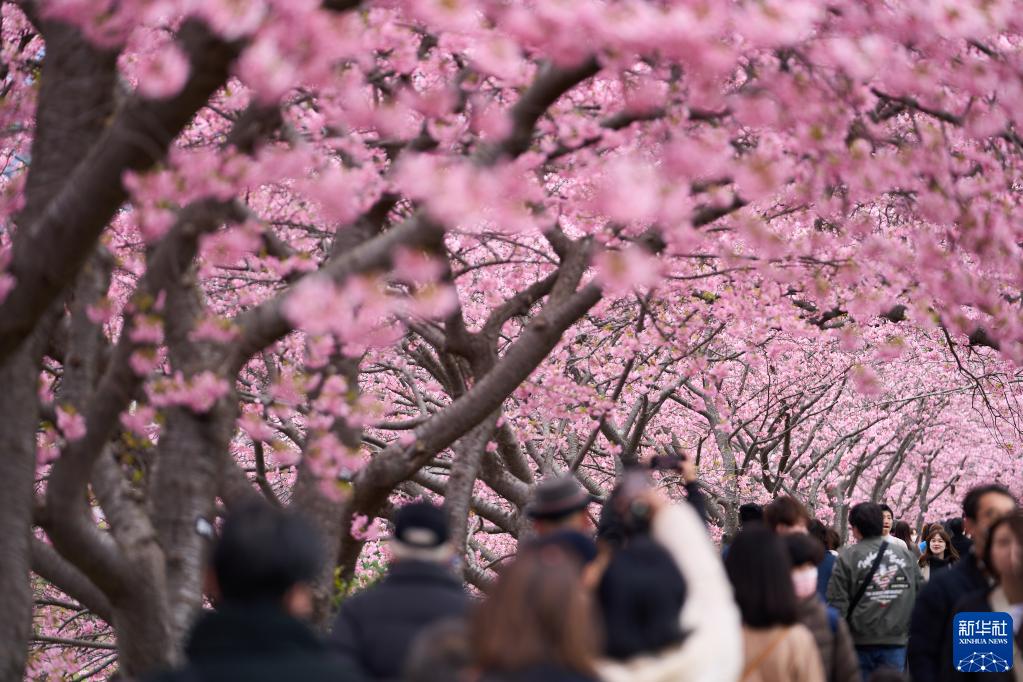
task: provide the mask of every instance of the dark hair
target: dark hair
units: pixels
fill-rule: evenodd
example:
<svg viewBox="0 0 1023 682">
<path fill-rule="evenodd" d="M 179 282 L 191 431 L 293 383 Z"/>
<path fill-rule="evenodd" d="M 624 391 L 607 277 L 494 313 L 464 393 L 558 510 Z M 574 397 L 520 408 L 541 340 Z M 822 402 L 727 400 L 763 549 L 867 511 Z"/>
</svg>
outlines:
<svg viewBox="0 0 1023 682">
<path fill-rule="evenodd" d="M 751 628 L 767 628 L 778 625 L 790 625 L 796 622 L 798 604 L 791 577 L 791 562 L 780 537 L 765 527 L 754 525 L 739 533 L 729 550 L 725 565 L 744 623 Z"/>
<path fill-rule="evenodd" d="M 891 535 L 902 540 L 906 543 L 907 547 L 915 556 L 919 556 L 920 552 L 919 549 L 912 539 L 912 530 L 909 524 L 904 521 L 895 522 Z"/>
<path fill-rule="evenodd" d="M 474 655 L 476 664 L 483 672 L 509 672 L 544 664 L 553 664 L 587 676 L 594 676 L 594 662 L 599 652 L 599 635 L 590 598 L 581 580 L 581 571 L 575 559 L 556 546 L 523 549 L 509 566 L 503 570 L 487 598 L 475 612 L 470 631 L 470 648 Z"/>
<path fill-rule="evenodd" d="M 993 577 L 1000 582 L 1001 578 L 993 564 L 992 557 L 992 550 L 995 531 L 1003 525 L 1008 525 L 1010 530 L 1016 537 L 1017 541 L 1023 544 L 1023 513 L 1016 512 L 999 518 L 992 524 L 987 534 L 987 541 L 985 542 L 983 558 L 984 566 Z"/>
<path fill-rule="evenodd" d="M 471 666 L 471 655 L 466 624 L 462 619 L 447 619 L 431 625 L 421 632 L 412 642 L 404 669 L 404 682 L 456 682 L 463 678 L 465 671 Z"/>
<path fill-rule="evenodd" d="M 801 524 L 808 525 L 811 517 L 803 504 L 794 497 L 786 495 L 776 498 L 763 508 L 764 519 L 768 527 L 775 531 L 779 526 L 795 526 Z"/>
<path fill-rule="evenodd" d="M 882 507 L 876 503 L 868 502 L 863 502 L 852 507 L 849 517 L 849 523 L 857 529 L 864 539 L 882 536 L 883 526 L 883 522 Z"/>
<path fill-rule="evenodd" d="M 749 522 L 756 522 L 763 521 L 764 516 L 763 507 L 759 504 L 751 503 L 740 504 L 738 511 L 739 522 L 741 526 Z"/>
<path fill-rule="evenodd" d="M 813 517 L 807 525 L 808 533 L 819 541 L 823 545 L 827 548 L 827 527 L 819 520 Z"/>
<path fill-rule="evenodd" d="M 964 527 L 964 522 L 962 517 L 953 517 L 947 521 L 944 527 L 948 532 L 950 534 L 955 537 L 963 536 L 965 534 Z M 940 526 L 942 524 L 935 524 Z"/>
<path fill-rule="evenodd" d="M 976 520 L 979 509 L 980 501 L 982 497 L 990 493 L 995 493 L 1003 495 L 1011 499 L 1016 503 L 1016 498 L 1005 486 L 998 484 L 988 484 L 975 487 L 968 491 L 963 500 L 962 506 L 963 510 L 963 517 L 972 520 Z"/>
<path fill-rule="evenodd" d="M 886 503 L 880 503 L 879 506 L 883 512 L 888 512 L 894 519 L 895 515 L 891 507 Z"/>
<path fill-rule="evenodd" d="M 615 553 L 603 574 L 597 590 L 605 628 L 605 653 L 612 659 L 625 660 L 644 653 L 654 653 L 681 642 L 684 638 L 680 620 L 680 615 L 687 593 L 686 583 L 670 554 L 656 542 L 648 538 L 639 538 Z"/>
<path fill-rule="evenodd" d="M 842 545 L 842 541 L 841 536 L 837 530 L 833 527 L 829 526 L 826 530 L 826 542 L 825 544 L 828 550 L 838 550 Z"/>
<path fill-rule="evenodd" d="M 621 547 L 633 538 L 648 535 L 650 529 L 651 511 L 646 503 L 637 497 L 637 492 L 645 486 L 651 485 L 647 474 L 631 470 L 618 481 L 602 507 L 597 528 L 597 539 L 614 548 Z"/>
<path fill-rule="evenodd" d="M 928 565 L 933 558 L 932 554 L 929 547 L 930 540 L 935 536 L 940 536 L 946 545 L 945 554 L 949 563 L 957 561 L 960 557 L 958 552 L 952 543 L 949 535 L 940 524 L 934 524 L 929 530 L 925 538 L 925 546 L 924 550 L 921 554 L 918 562 L 921 567 Z"/>
<path fill-rule="evenodd" d="M 787 552 L 793 567 L 809 564 L 818 565 L 823 561 L 826 551 L 824 545 L 811 535 L 800 533 L 790 533 L 783 538 Z"/>
<path fill-rule="evenodd" d="M 293 513 L 274 508 L 266 504 L 249 504 L 231 512 L 224 522 L 221 535 L 213 550 L 212 563 L 221 596 L 228 602 L 272 601 L 281 599 L 289 589 L 298 584 L 312 581 L 320 571 L 325 558 L 321 537 L 317 529 L 307 520 Z"/>
</svg>

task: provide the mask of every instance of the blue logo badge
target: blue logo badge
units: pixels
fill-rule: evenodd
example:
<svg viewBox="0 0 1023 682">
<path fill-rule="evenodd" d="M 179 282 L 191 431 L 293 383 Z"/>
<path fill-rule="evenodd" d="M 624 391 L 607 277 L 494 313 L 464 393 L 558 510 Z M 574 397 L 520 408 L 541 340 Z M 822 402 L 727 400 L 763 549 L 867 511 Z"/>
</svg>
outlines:
<svg viewBox="0 0 1023 682">
<path fill-rule="evenodd" d="M 1010 615 L 1003 612 L 965 612 L 956 614 L 953 623 L 953 663 L 959 672 L 1006 672 L 1012 668 L 1013 660 L 1013 623 Z"/>
</svg>

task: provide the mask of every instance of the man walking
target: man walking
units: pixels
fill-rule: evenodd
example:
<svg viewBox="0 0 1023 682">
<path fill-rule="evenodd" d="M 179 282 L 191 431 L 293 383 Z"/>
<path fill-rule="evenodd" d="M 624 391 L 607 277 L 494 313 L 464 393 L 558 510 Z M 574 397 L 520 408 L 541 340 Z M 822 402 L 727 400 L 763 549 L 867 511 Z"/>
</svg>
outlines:
<svg viewBox="0 0 1023 682">
<path fill-rule="evenodd" d="M 880 668 L 904 669 L 911 614 L 916 596 L 923 582 L 915 557 L 904 547 L 885 541 L 882 536 L 883 512 L 879 505 L 867 502 L 853 506 L 849 519 L 856 544 L 843 550 L 838 559 L 828 589 L 828 601 L 848 622 L 864 679 Z"/>
<path fill-rule="evenodd" d="M 910 639 L 908 653 L 909 668 L 914 682 L 937 682 L 951 677 L 955 673 L 952 662 L 952 624 L 955 614 L 955 605 L 965 594 L 989 588 L 988 577 L 979 557 L 983 555 L 988 530 L 995 521 L 1015 510 L 1017 503 L 1011 492 L 1001 485 L 991 484 L 970 489 L 962 501 L 964 529 L 974 538 L 974 546 L 953 567 L 934 576 L 922 590 L 912 615 Z"/>
<path fill-rule="evenodd" d="M 408 653 L 416 637 L 428 627 L 442 620 L 465 617 L 470 605 L 468 596 L 450 568 L 455 552 L 449 540 L 449 527 L 443 510 L 427 502 L 414 502 L 399 509 L 394 518 L 395 529 L 390 545 L 394 558 L 388 574 L 380 583 L 344 600 L 334 625 L 330 640 L 333 650 L 357 666 L 372 680 L 397 680 L 401 678 Z"/>
</svg>

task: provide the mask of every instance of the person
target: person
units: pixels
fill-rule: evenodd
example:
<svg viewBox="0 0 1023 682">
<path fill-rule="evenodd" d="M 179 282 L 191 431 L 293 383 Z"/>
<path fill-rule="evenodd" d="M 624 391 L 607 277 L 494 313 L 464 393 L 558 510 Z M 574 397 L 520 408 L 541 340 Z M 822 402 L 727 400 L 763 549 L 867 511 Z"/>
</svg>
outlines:
<svg viewBox="0 0 1023 682">
<path fill-rule="evenodd" d="M 532 522 L 533 528 L 537 535 L 566 531 L 571 531 L 589 535 L 593 530 L 593 525 L 588 512 L 588 507 L 595 500 L 572 475 L 564 475 L 546 479 L 538 483 L 526 508 L 526 513 Z"/>
<path fill-rule="evenodd" d="M 918 559 L 924 581 L 929 581 L 931 577 L 948 568 L 959 559 L 959 554 L 951 543 L 949 535 L 940 524 L 935 524 L 931 529 L 926 540 L 926 550 Z"/>
<path fill-rule="evenodd" d="M 738 511 L 738 532 L 752 524 L 764 523 L 764 514 L 762 505 L 755 503 L 744 503 L 739 506 Z M 721 554 L 723 559 L 727 557 L 730 544 L 734 539 L 734 535 L 725 534 Z"/>
<path fill-rule="evenodd" d="M 955 609 L 956 613 L 999 612 L 1008 613 L 1012 616 L 1014 641 L 1012 669 L 1004 672 L 985 672 L 980 679 L 995 682 L 1018 682 L 1023 679 L 1023 659 L 1018 636 L 1023 618 L 1023 516 L 1018 511 L 996 520 L 989 529 L 985 544 L 983 561 L 996 583 L 990 590 L 980 590 L 966 595 L 957 602 Z M 956 672 L 951 675 L 951 679 L 965 679 L 981 673 L 960 672 L 956 661 Z"/>
<path fill-rule="evenodd" d="M 212 550 L 210 574 L 207 579 L 217 609 L 202 614 L 189 635 L 185 647 L 186 664 L 179 669 L 158 673 L 148 679 L 154 682 L 204 682 L 218 680 L 241 680 L 260 682 L 299 679 L 310 682 L 360 682 L 364 679 L 357 670 L 333 657 L 305 621 L 313 613 L 312 583 L 320 573 L 326 557 L 322 541 L 314 526 L 302 517 L 265 505 L 252 504 L 232 511 L 224 521 L 221 533 Z"/>
<path fill-rule="evenodd" d="M 781 535 L 792 533 L 807 533 L 810 520 L 810 516 L 803 504 L 792 496 L 784 495 L 776 498 L 763 508 L 764 521 L 768 528 Z"/>
<path fill-rule="evenodd" d="M 973 540 L 967 534 L 963 518 L 957 517 L 948 521 L 946 529 L 951 537 L 952 544 L 960 556 L 966 556 L 973 544 Z"/>
<path fill-rule="evenodd" d="M 619 661 L 608 658 L 601 663 L 601 674 L 605 680 L 632 679 L 626 675 L 641 668 L 646 674 L 666 674 L 668 679 L 695 680 L 710 682 L 734 682 L 741 668 L 741 662 L 734 657 L 735 644 L 741 637 L 741 621 L 727 577 L 699 516 L 688 504 L 671 504 L 653 488 L 650 478 L 639 472 L 628 472 L 612 491 L 601 514 L 597 540 L 610 564 L 616 553 L 638 541 L 653 540 L 671 556 L 686 586 L 685 598 L 680 613 L 675 614 L 686 637 L 675 646 L 656 652 L 646 652 L 645 660 Z"/>
<path fill-rule="evenodd" d="M 600 636 L 591 596 L 582 581 L 580 568 L 574 556 L 556 546 L 524 548 L 500 575 L 484 602 L 473 614 L 470 630 L 470 649 L 479 682 L 597 682 L 596 662 L 599 651 Z"/>
<path fill-rule="evenodd" d="M 605 640 L 604 651 L 605 660 L 599 665 L 600 678 L 606 682 L 676 679 L 684 679 L 687 671 L 677 653 L 681 651 L 687 633 L 683 631 L 680 617 L 687 595 L 687 585 L 672 556 L 651 537 L 638 537 L 614 553 L 602 575 L 596 593 L 603 620 Z"/>
<path fill-rule="evenodd" d="M 974 547 L 949 570 L 932 577 L 921 592 L 912 614 L 910 640 L 907 655 L 910 675 L 914 682 L 935 682 L 952 673 L 952 639 L 951 630 L 957 601 L 965 595 L 988 587 L 988 578 L 983 569 L 980 558 L 983 554 L 985 533 L 997 519 L 1016 509 L 1016 501 L 1009 489 L 997 484 L 987 484 L 970 489 L 964 497 L 962 505 L 962 519 L 965 529 L 974 539 Z"/>
<path fill-rule="evenodd" d="M 884 541 L 896 544 L 908 550 L 908 547 L 904 541 L 892 534 L 895 523 L 893 510 L 889 505 L 885 504 L 880 505 L 883 515 L 883 520 L 882 537 Z"/>
<path fill-rule="evenodd" d="M 806 627 L 798 622 L 798 606 L 791 576 L 791 565 L 780 537 L 765 527 L 751 526 L 738 534 L 725 563 L 726 571 L 733 587 L 742 618 L 743 669 L 738 679 L 748 682 L 823 682 L 826 677 L 814 637 Z"/>
<path fill-rule="evenodd" d="M 434 624 L 423 630 L 412 643 L 407 658 L 403 678 L 404 682 L 460 682 L 468 676 L 472 660 L 469 642 L 467 625 L 464 619 L 448 619 Z"/>
<path fill-rule="evenodd" d="M 923 581 L 915 557 L 902 545 L 886 541 L 882 535 L 884 520 L 882 506 L 866 501 L 854 506 L 850 512 L 849 520 L 856 543 L 841 552 L 828 587 L 828 602 L 847 619 L 856 648 L 862 674 L 865 680 L 877 669 L 885 667 L 904 670 L 910 619 L 915 599 Z"/>
<path fill-rule="evenodd" d="M 826 604 L 817 591 L 818 566 L 827 553 L 820 541 L 808 534 L 795 533 L 784 536 L 785 546 L 792 565 L 792 581 L 798 604 L 798 619 L 814 636 L 828 682 L 860 682 L 860 671 L 851 635 L 844 620 L 836 610 Z"/>
<path fill-rule="evenodd" d="M 386 576 L 377 584 L 343 601 L 331 631 L 330 646 L 336 654 L 360 668 L 368 678 L 379 680 L 400 679 L 412 642 L 424 629 L 441 620 L 466 617 L 471 603 L 459 579 L 449 570 L 456 552 L 449 540 L 449 526 L 443 510 L 428 502 L 419 501 L 402 506 L 394 516 L 394 532 L 389 544 L 393 559 Z"/>
<path fill-rule="evenodd" d="M 826 601 L 827 586 L 832 574 L 837 557 L 837 552 L 831 551 L 829 528 L 817 519 L 812 519 L 808 527 L 809 534 L 818 540 L 826 550 L 817 568 L 817 593 L 822 601 Z"/>
<path fill-rule="evenodd" d="M 920 554 L 913 536 L 914 532 L 908 523 L 902 520 L 895 522 L 892 533 L 892 537 L 901 540 L 914 557 L 918 557 Z"/>
</svg>

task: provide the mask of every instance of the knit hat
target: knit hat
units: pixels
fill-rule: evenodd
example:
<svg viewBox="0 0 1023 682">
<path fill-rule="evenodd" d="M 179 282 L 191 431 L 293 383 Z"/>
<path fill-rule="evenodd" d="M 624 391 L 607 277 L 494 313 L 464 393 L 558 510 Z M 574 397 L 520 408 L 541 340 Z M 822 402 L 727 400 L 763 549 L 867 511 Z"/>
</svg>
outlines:
<svg viewBox="0 0 1023 682">
<path fill-rule="evenodd" d="M 394 540 L 411 547 L 427 549 L 438 547 L 448 541 L 450 534 L 447 518 L 442 509 L 428 502 L 421 501 L 411 503 L 402 507 L 396 512 L 394 520 Z"/>
<path fill-rule="evenodd" d="M 534 490 L 532 499 L 527 508 L 527 513 L 531 518 L 541 520 L 556 520 L 585 509 L 590 503 L 595 501 L 573 476 L 560 476 L 540 482 Z"/>
</svg>

